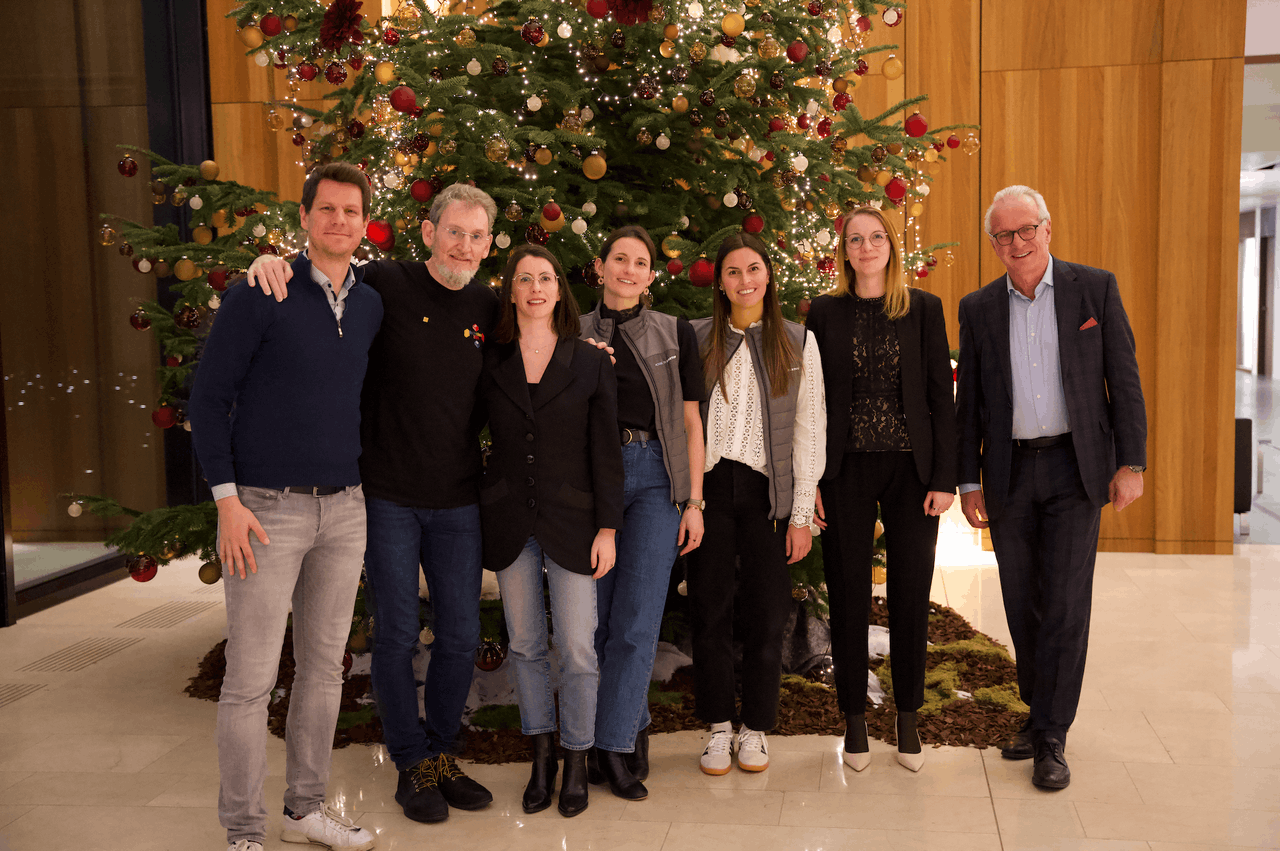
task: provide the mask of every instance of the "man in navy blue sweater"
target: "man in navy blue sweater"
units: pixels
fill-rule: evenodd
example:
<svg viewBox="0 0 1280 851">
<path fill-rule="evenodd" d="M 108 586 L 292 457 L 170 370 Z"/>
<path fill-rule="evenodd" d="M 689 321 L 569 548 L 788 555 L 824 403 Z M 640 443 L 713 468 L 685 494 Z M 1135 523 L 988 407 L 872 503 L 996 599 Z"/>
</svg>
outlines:
<svg viewBox="0 0 1280 851">
<path fill-rule="evenodd" d="M 291 266 L 299 284 L 288 302 L 263 299 L 238 285 L 226 293 L 200 362 L 190 405 L 193 442 L 219 511 L 218 548 L 224 571 L 227 620 L 226 673 L 218 707 L 217 736 L 220 772 L 219 816 L 233 851 L 261 851 L 267 826 L 263 787 L 266 774 L 267 706 L 276 678 L 284 632 L 292 609 L 296 670 L 287 719 L 283 841 L 312 842 L 345 851 L 364 851 L 374 846 L 374 837 L 325 804 L 334 732 L 341 697 L 342 663 L 366 542 L 366 510 L 360 475 L 360 396 L 371 346 L 383 319 L 382 300 L 350 263 L 368 222 L 371 198 L 368 179 L 348 162 L 314 168 L 304 185 L 300 218 L 309 246 Z"/>
</svg>

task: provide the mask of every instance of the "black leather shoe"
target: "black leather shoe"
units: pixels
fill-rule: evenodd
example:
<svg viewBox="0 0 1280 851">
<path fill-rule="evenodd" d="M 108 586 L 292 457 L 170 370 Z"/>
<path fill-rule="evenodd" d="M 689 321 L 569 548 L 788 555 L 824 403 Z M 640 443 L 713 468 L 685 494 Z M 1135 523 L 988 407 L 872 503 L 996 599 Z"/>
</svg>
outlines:
<svg viewBox="0 0 1280 851">
<path fill-rule="evenodd" d="M 558 766 L 551 733 L 542 733 L 530 737 L 533 747 L 533 761 L 530 779 L 523 796 L 522 806 L 526 813 L 535 813 L 547 809 L 551 804 Z"/>
<path fill-rule="evenodd" d="M 647 726 L 637 733 L 633 753 L 628 755 L 627 764 L 633 777 L 640 782 L 646 781 L 649 774 L 649 727 Z"/>
<path fill-rule="evenodd" d="M 414 821 L 425 823 L 433 823 L 445 820 L 448 816 L 449 805 L 439 790 L 436 773 L 437 759 L 429 758 L 410 769 L 399 771 L 398 782 L 395 798 L 396 802 L 401 805 L 405 816 Z"/>
<path fill-rule="evenodd" d="M 587 754 L 585 750 L 565 750 L 564 771 L 558 805 L 559 812 L 566 817 L 573 817 L 584 811 L 588 805 L 588 789 L 586 763 Z"/>
<path fill-rule="evenodd" d="M 627 766 L 626 761 L 627 754 L 618 753 L 604 750 L 597 750 L 599 768 L 606 779 L 613 794 L 618 797 L 629 800 L 641 800 L 647 797 L 647 788 L 632 775 Z"/>
<path fill-rule="evenodd" d="M 606 779 L 600 768 L 599 763 L 598 750 L 595 746 L 587 750 L 587 775 L 589 784 L 600 785 L 605 783 Z"/>
<path fill-rule="evenodd" d="M 1047 789 L 1062 789 L 1070 784 L 1070 771 L 1065 760 L 1065 747 L 1062 742 L 1049 738 L 1042 738 L 1035 744 L 1034 767 L 1032 781 L 1035 786 Z"/>
<path fill-rule="evenodd" d="M 1010 741 L 1001 748 L 1001 754 L 1003 758 L 1013 760 L 1031 759 L 1034 755 L 1034 739 L 1031 720 L 1029 717 Z"/>
<path fill-rule="evenodd" d="M 492 802 L 492 794 L 479 783 L 465 775 L 457 765 L 454 757 L 449 754 L 441 754 L 436 760 L 437 782 L 441 793 L 450 806 L 463 810 L 476 810 L 484 808 Z"/>
</svg>

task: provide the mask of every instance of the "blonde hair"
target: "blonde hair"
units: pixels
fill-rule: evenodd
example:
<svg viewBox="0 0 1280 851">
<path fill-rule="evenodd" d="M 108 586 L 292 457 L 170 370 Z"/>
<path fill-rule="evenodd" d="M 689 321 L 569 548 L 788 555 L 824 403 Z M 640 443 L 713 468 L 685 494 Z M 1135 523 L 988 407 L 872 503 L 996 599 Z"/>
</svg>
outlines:
<svg viewBox="0 0 1280 851">
<path fill-rule="evenodd" d="M 882 211 L 874 207 L 864 206 L 856 209 L 846 215 L 836 249 L 836 282 L 829 294 L 839 296 L 853 295 L 856 276 L 848 260 L 845 235 L 854 217 L 864 215 L 876 218 L 881 224 L 889 239 L 890 253 L 885 272 L 886 278 L 886 290 L 883 309 L 890 320 L 900 319 L 910 311 L 910 293 L 901 259 L 902 253 L 901 243 L 895 227 Z"/>
</svg>

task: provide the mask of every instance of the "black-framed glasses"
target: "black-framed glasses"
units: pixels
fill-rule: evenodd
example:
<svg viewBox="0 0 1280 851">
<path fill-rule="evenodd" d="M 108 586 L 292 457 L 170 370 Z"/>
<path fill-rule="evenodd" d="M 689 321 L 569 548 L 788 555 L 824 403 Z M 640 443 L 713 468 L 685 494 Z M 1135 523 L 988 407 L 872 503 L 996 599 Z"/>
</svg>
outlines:
<svg viewBox="0 0 1280 851">
<path fill-rule="evenodd" d="M 1030 242 L 1035 236 L 1038 229 L 1039 225 L 1044 223 L 1044 219 L 1035 224 L 1023 226 L 1015 230 L 1004 231 L 990 235 L 997 244 L 1006 246 L 1012 244 L 1015 232 L 1024 242 Z"/>
<path fill-rule="evenodd" d="M 872 246 L 877 248 L 882 247 L 888 242 L 888 234 L 884 232 L 875 232 L 864 238 Z M 861 248 L 864 242 L 863 236 L 856 234 L 849 237 L 846 241 L 847 246 L 852 250 L 857 250 Z"/>
</svg>

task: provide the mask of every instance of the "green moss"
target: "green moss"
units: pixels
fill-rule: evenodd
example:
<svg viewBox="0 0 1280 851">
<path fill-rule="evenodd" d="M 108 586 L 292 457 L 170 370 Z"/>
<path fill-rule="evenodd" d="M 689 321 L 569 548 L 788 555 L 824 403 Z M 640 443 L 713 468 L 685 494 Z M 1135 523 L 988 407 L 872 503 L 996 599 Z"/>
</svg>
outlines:
<svg viewBox="0 0 1280 851">
<path fill-rule="evenodd" d="M 936 714 L 945 704 L 956 699 L 956 691 L 959 687 L 964 666 L 954 661 L 942 661 L 925 672 L 924 703 L 918 712 L 925 715 Z M 883 663 L 875 672 L 886 694 L 893 697 L 890 656 L 886 656 Z"/>
<path fill-rule="evenodd" d="M 481 707 L 475 711 L 471 717 L 470 724 L 476 727 L 493 730 L 513 729 L 517 730 L 521 729 L 519 707 L 515 704 L 506 704 L 504 705 L 489 705 Z"/>
<path fill-rule="evenodd" d="M 973 698 L 975 702 L 997 706 L 1009 711 L 1025 713 L 1029 712 L 1029 707 L 1020 700 L 1017 683 L 1007 683 L 1000 686 L 978 689 L 973 692 Z"/>
<path fill-rule="evenodd" d="M 791 674 L 787 674 L 782 677 L 782 685 L 784 689 L 788 686 L 794 686 L 806 690 L 829 691 L 830 689 L 825 685 L 802 676 Z"/>
<path fill-rule="evenodd" d="M 648 700 L 650 705 L 678 706 L 683 705 L 684 693 L 680 691 L 666 691 L 661 689 L 659 683 L 655 681 L 651 681 L 648 693 Z"/>
<path fill-rule="evenodd" d="M 358 710 L 347 712 L 340 712 L 338 716 L 336 725 L 337 729 L 342 730 L 347 729 L 369 723 L 374 719 L 376 711 L 374 706 L 370 704 Z"/>
<path fill-rule="evenodd" d="M 1012 659 L 1007 651 L 995 644 L 984 635 L 980 634 L 972 638 L 943 645 L 931 645 L 927 648 L 930 654 L 946 653 L 957 653 L 966 652 L 994 659 Z"/>
</svg>

